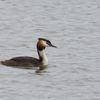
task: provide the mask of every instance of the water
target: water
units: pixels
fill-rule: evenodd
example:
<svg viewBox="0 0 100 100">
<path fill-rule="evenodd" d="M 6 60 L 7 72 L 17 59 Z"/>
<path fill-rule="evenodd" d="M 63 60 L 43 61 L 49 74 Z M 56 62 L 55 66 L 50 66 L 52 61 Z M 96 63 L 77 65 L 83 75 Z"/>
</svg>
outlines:
<svg viewBox="0 0 100 100">
<path fill-rule="evenodd" d="M 71 100 L 100 100 L 100 0 L 27 0 L 23 1 L 19 0 L 0 0 L 0 60 L 8 59 L 17 56 L 31 56 L 38 57 L 36 51 L 36 44 L 38 37 L 43 37 L 52 41 L 51 42 L 59 48 L 47 48 L 45 51 L 49 60 L 49 64 L 48 68 L 41 73 L 35 73 L 39 68 L 31 69 L 22 69 L 10 67 L 5 67 L 7 66 L 0 65 L 0 100 L 11 100 L 13 97 L 13 100 Z"/>
</svg>

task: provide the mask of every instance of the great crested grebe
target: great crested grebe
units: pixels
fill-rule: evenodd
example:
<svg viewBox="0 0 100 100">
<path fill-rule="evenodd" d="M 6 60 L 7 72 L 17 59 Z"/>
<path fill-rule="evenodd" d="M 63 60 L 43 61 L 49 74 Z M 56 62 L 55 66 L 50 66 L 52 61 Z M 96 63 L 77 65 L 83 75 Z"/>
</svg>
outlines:
<svg viewBox="0 0 100 100">
<path fill-rule="evenodd" d="M 39 57 L 39 59 L 31 57 L 26 56 L 16 57 L 9 59 L 10 60 L 1 61 L 2 64 L 8 66 L 14 66 L 29 67 L 35 67 L 44 66 L 48 65 L 48 60 L 44 52 L 44 50 L 45 48 L 50 46 L 51 47 L 55 47 L 56 49 L 56 46 L 52 45 L 50 41 L 46 39 L 42 38 L 39 38 L 37 44 L 37 50 Z"/>
</svg>

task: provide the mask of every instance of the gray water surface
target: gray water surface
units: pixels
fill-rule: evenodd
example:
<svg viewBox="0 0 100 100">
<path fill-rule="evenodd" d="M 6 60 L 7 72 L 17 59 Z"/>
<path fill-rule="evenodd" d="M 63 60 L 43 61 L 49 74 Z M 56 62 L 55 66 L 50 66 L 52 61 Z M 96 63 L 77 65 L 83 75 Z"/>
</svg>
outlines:
<svg viewBox="0 0 100 100">
<path fill-rule="evenodd" d="M 47 48 L 45 51 L 47 56 L 49 60 L 49 65 L 44 71 L 40 73 L 36 73 L 38 68 L 29 69 L 25 69 L 9 67 L 0 64 L 0 100 L 100 100 L 100 0 L 23 0 L 0 0 L 0 60 L 9 59 L 16 56 L 29 56 L 38 57 L 36 48 L 37 38 L 42 37 L 51 40 L 52 44 L 56 45 L 58 48 Z"/>
</svg>

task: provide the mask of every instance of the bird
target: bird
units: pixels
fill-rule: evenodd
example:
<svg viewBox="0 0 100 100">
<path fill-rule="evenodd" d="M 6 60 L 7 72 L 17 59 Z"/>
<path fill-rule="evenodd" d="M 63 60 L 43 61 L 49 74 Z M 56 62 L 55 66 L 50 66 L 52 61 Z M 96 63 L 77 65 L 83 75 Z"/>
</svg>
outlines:
<svg viewBox="0 0 100 100">
<path fill-rule="evenodd" d="M 12 66 L 27 67 L 32 67 L 47 66 L 48 64 L 48 60 L 46 55 L 44 51 L 46 47 L 51 47 L 58 48 L 56 46 L 52 45 L 51 41 L 48 40 L 43 38 L 38 38 L 38 41 L 36 47 L 37 45 L 37 51 L 39 58 L 39 59 L 33 57 L 25 56 L 14 57 L 8 60 L 5 60 L 1 61 L 1 64 L 8 66 Z"/>
</svg>

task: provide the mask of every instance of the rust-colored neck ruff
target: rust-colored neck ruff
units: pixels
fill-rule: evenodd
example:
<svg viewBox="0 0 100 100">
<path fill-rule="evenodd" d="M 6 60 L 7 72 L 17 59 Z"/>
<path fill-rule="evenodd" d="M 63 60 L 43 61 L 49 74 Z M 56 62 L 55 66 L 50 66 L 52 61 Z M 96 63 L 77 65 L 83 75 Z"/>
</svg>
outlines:
<svg viewBox="0 0 100 100">
<path fill-rule="evenodd" d="M 39 40 L 37 44 L 37 48 L 38 50 L 42 50 L 45 49 L 44 41 L 43 40 Z"/>
</svg>

